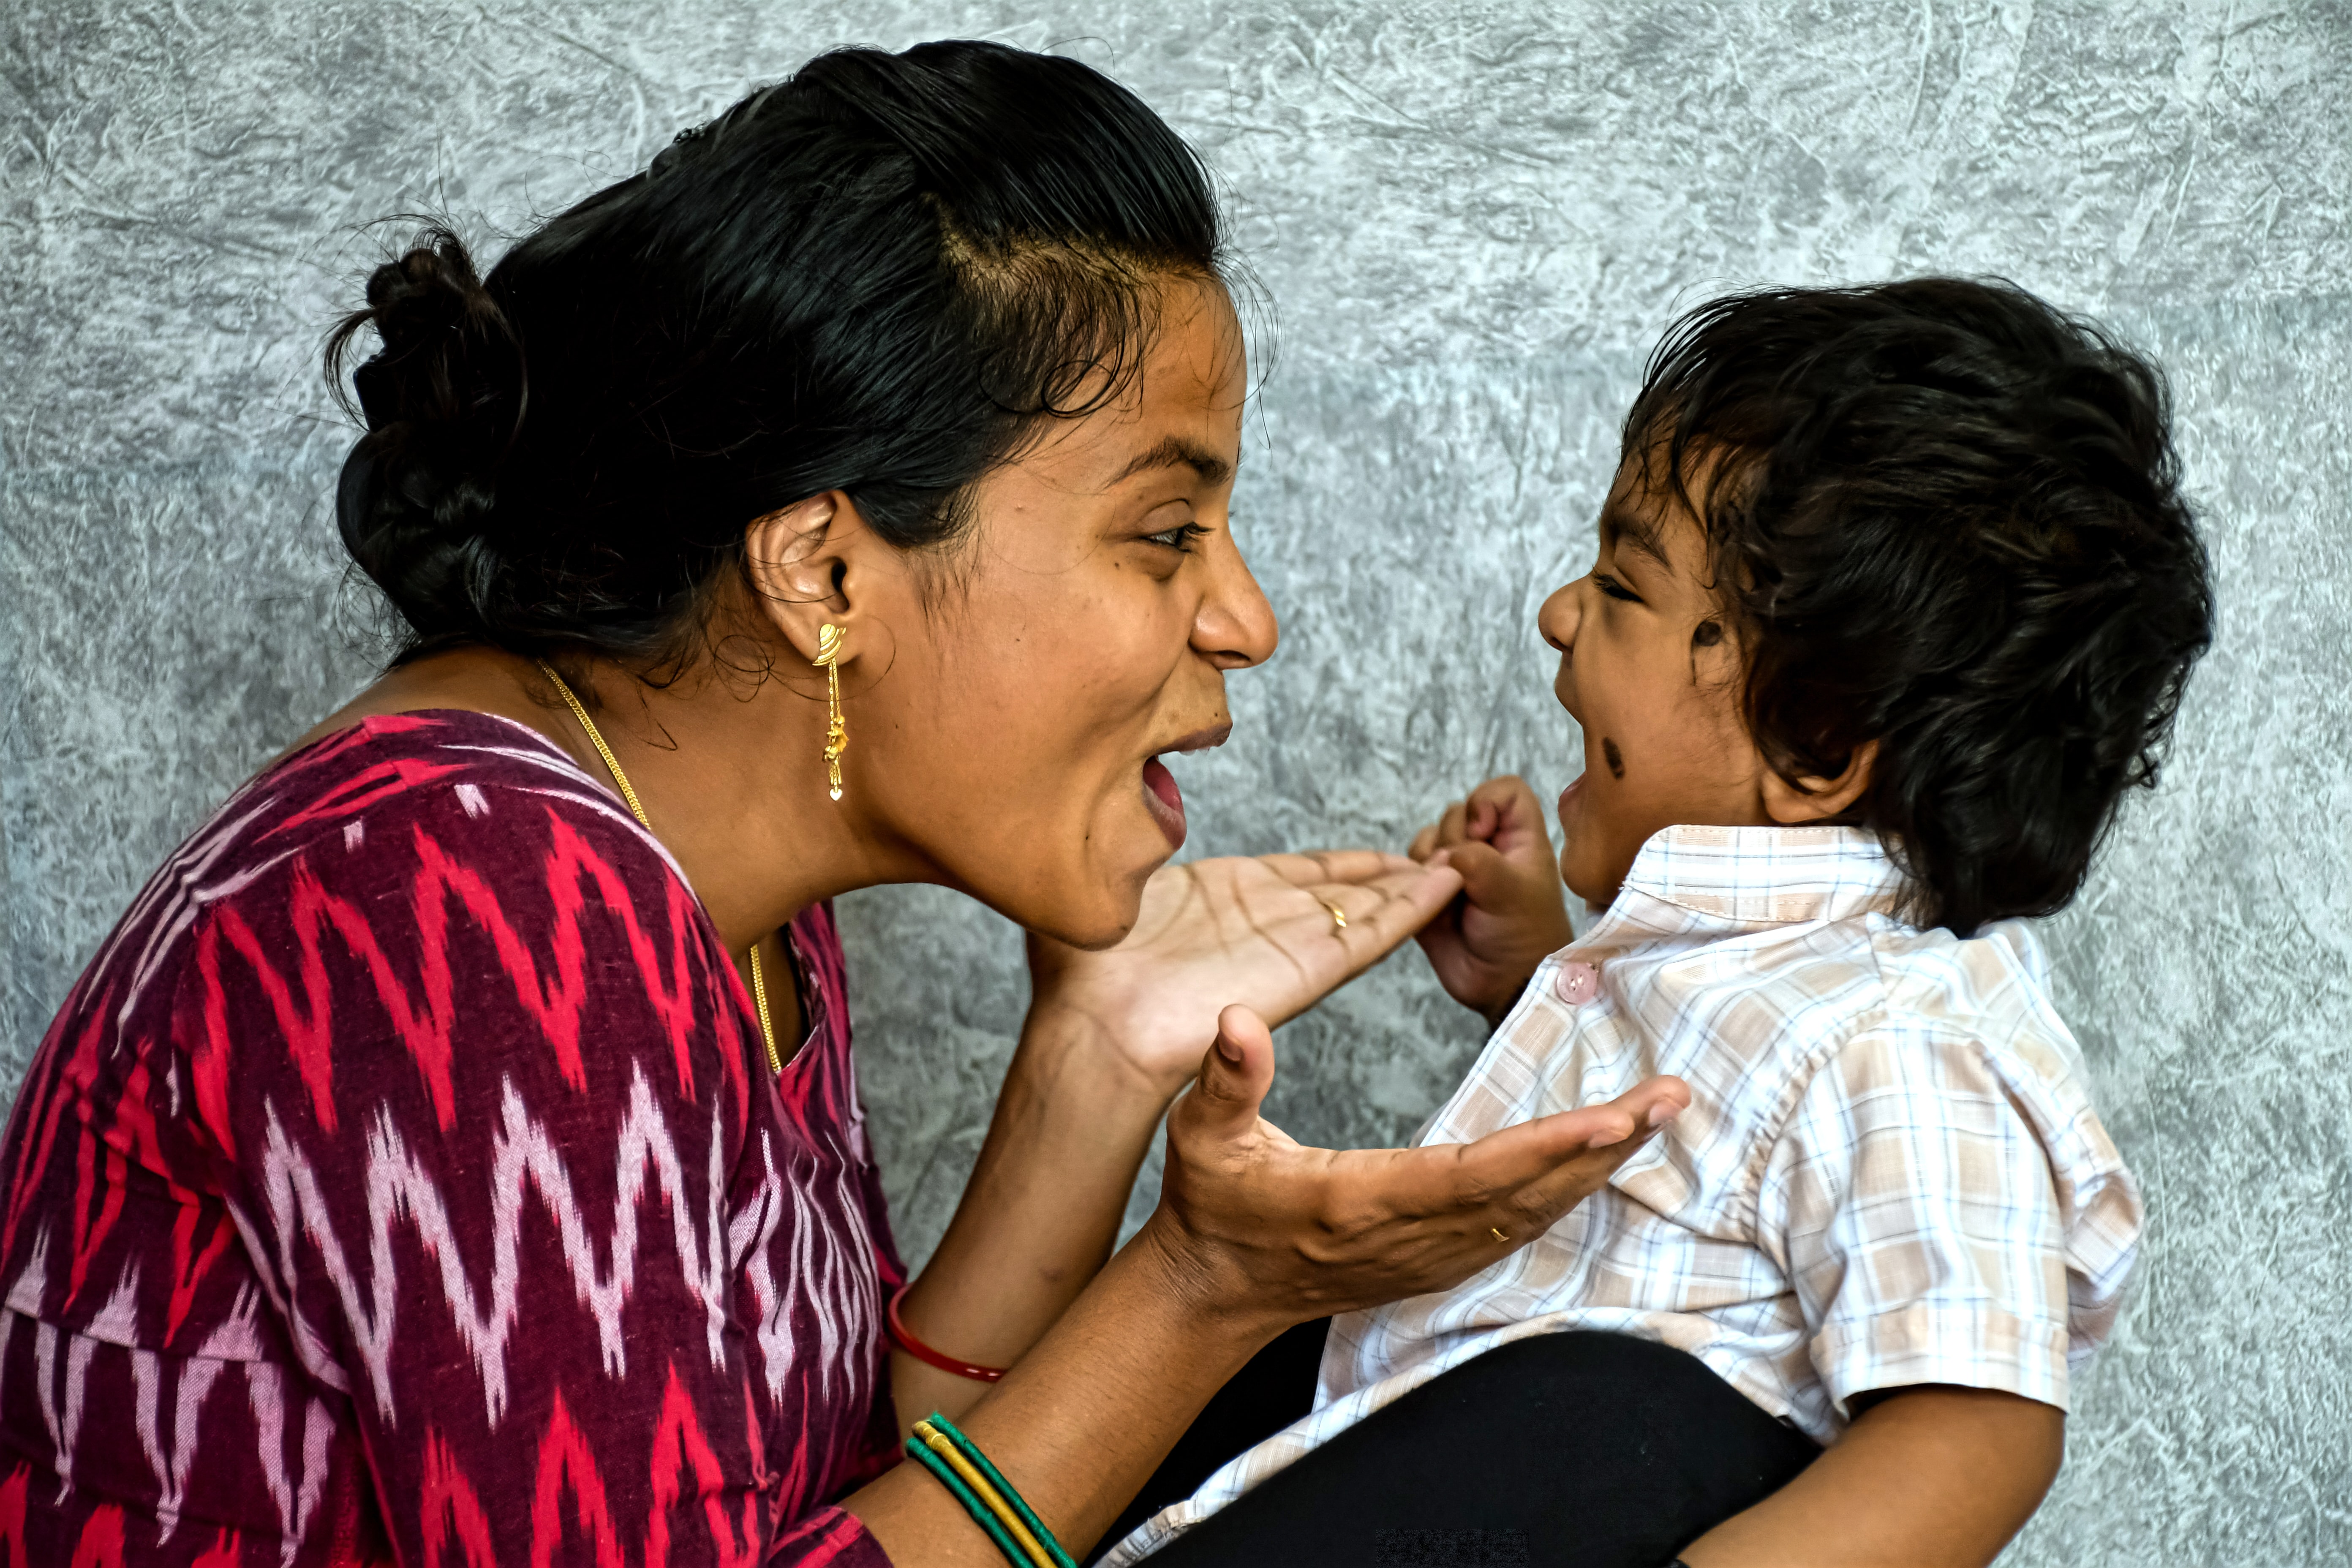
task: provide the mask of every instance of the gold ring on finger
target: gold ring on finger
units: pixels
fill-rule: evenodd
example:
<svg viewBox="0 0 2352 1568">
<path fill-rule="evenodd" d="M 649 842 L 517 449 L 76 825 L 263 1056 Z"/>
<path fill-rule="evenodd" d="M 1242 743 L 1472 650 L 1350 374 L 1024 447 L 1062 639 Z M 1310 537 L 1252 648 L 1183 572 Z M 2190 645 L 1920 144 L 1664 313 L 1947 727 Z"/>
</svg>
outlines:
<svg viewBox="0 0 2352 1568">
<path fill-rule="evenodd" d="M 1498 1242 L 1508 1243 L 1510 1239 L 1508 1236 L 1498 1228 L 1490 1226 L 1490 1232 Z"/>
<path fill-rule="evenodd" d="M 1326 909 L 1331 918 L 1335 935 L 1346 930 L 1349 923 L 1346 914 L 1339 905 L 1328 900 L 1318 900 Z"/>
</svg>

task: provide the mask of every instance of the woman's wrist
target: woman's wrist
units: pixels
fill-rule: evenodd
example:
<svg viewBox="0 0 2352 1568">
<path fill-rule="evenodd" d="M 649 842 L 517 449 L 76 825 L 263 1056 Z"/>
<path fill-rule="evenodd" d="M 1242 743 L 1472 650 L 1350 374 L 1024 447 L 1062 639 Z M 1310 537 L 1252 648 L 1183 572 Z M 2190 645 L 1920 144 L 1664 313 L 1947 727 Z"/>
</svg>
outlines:
<svg viewBox="0 0 2352 1568">
<path fill-rule="evenodd" d="M 1113 1262 L 1150 1281 L 1150 1291 L 1172 1305 L 1180 1321 L 1193 1325 L 1207 1340 L 1239 1349 L 1244 1360 L 1307 1317 L 1299 1311 L 1285 1311 L 1269 1304 L 1266 1292 L 1249 1278 L 1220 1246 L 1190 1231 L 1162 1205 L 1147 1221 Z"/>
<path fill-rule="evenodd" d="M 1168 1097 L 1101 1044 L 1098 1032 L 1079 1014 L 1046 1009 L 1033 1012 L 1000 1092 L 991 1127 L 957 1214 L 917 1284 L 899 1306 L 907 1331 L 954 1360 L 989 1367 L 1009 1366 L 1024 1356 L 1112 1255 L 1118 1224 Z M 911 1391 L 954 1413 L 977 1387 L 955 1387 L 953 1375 L 908 1368 Z"/>
<path fill-rule="evenodd" d="M 1098 1538 L 1202 1405 L 1275 1333 L 1212 1292 L 1201 1293 L 1199 1274 L 1153 1238 L 1139 1237 L 1118 1253 L 1019 1365 L 954 1417 L 1070 1549 L 1082 1552 Z M 931 1476 L 908 1464 L 896 1468 L 842 1503 L 865 1522 L 896 1563 L 994 1562 L 970 1516 Z M 907 1423 L 931 1408 L 919 1403 Z"/>
<path fill-rule="evenodd" d="M 1140 1115 L 1153 1123 L 1197 1072 L 1198 1061 L 1169 1064 L 1163 1070 L 1148 1067 L 1125 1047 L 1116 1023 L 1102 1013 L 1066 1001 L 1040 998 L 1025 1016 L 1012 1073 L 1028 1072 L 1064 1101 L 1122 1116 Z"/>
<path fill-rule="evenodd" d="M 1223 1246 L 1188 1228 L 1164 1203 L 1151 1215 L 1118 1258 L 1150 1275 L 1156 1286 L 1188 1318 L 1255 1350 L 1312 1314 L 1300 1310 L 1286 1311 L 1269 1304 L 1266 1292 L 1238 1264 Z"/>
</svg>

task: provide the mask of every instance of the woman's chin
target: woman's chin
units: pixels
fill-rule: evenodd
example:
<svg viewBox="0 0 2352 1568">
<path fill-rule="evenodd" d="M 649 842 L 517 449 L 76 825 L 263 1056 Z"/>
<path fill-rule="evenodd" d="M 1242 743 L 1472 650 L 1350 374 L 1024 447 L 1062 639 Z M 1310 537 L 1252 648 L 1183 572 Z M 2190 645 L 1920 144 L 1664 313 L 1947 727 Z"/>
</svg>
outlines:
<svg viewBox="0 0 2352 1568">
<path fill-rule="evenodd" d="M 1093 901 L 1097 907 L 1083 909 L 1073 907 L 1055 910 L 1047 917 L 1020 921 L 1031 931 L 1079 951 L 1097 952 L 1115 947 L 1132 931 L 1139 913 L 1140 893 L 1139 884 L 1136 895 L 1124 900 L 1109 898 Z"/>
<path fill-rule="evenodd" d="M 1083 951 L 1098 951 L 1118 945 L 1132 931 L 1139 917 L 1147 883 L 1173 857 L 1164 837 L 1150 824 L 1122 824 L 1117 837 L 1123 851 L 1111 867 L 1090 856 L 1091 864 L 1073 865 L 1048 888 L 1031 887 L 1018 910 L 994 900 L 984 900 L 1031 931 Z M 1090 841 L 1089 847 L 1105 843 L 1112 835 L 1103 834 Z"/>
</svg>

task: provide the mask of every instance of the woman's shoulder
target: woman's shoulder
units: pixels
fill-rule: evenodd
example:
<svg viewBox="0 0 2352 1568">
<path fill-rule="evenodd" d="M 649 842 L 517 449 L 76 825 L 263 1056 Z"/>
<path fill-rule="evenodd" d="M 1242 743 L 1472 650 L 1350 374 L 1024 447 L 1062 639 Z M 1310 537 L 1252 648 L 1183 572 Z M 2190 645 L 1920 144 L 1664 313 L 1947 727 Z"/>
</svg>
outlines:
<svg viewBox="0 0 2352 1568">
<path fill-rule="evenodd" d="M 156 968 L 178 973 L 169 998 L 173 1034 L 203 1058 L 215 1036 L 218 1059 L 295 1070 L 326 1125 L 341 1122 L 332 1096 L 423 1093 L 445 1130 L 457 1105 L 500 1106 L 502 1095 L 583 1089 L 596 1080 L 625 1098 L 640 1073 L 655 1098 L 694 1099 L 719 1085 L 699 1064 L 713 1049 L 732 1064 L 730 1025 L 715 934 L 673 861 L 621 803 L 529 726 L 468 710 L 375 715 L 298 750 L 254 778 L 217 816 L 214 843 L 200 832 L 165 870 L 186 916 L 154 924 Z"/>
<path fill-rule="evenodd" d="M 512 721 L 472 710 L 442 710 L 373 716 L 296 750 L 254 776 L 157 869 L 85 973 L 80 990 L 118 990 L 169 1006 L 155 983 L 170 973 L 218 984 L 237 958 L 269 970 L 282 985 L 288 965 L 324 984 L 328 971 L 369 971 L 383 963 L 421 983 L 452 967 L 451 944 L 491 942 L 497 969 L 577 966 L 601 944 L 636 965 L 649 939 L 673 962 L 704 943 L 700 906 L 673 860 L 617 800 L 537 731 Z"/>
<path fill-rule="evenodd" d="M 441 709 L 369 716 L 291 751 L 259 772 L 223 806 L 224 816 L 248 804 L 272 818 L 268 832 L 278 837 L 333 826 L 383 809 L 413 808 L 440 796 L 465 807 L 472 792 L 488 787 L 514 788 L 620 811 L 621 807 L 543 734 L 510 718 L 470 710 Z"/>
<path fill-rule="evenodd" d="M 281 867 L 320 880 L 365 880 L 387 869 L 411 870 L 419 861 L 493 870 L 563 853 L 630 868 L 632 883 L 649 872 L 678 879 L 677 867 L 614 796 L 537 731 L 510 719 L 469 710 L 434 710 L 370 717 L 298 749 L 262 771 L 223 806 L 210 826 L 226 837 L 207 858 L 242 863 L 241 885 Z"/>
</svg>

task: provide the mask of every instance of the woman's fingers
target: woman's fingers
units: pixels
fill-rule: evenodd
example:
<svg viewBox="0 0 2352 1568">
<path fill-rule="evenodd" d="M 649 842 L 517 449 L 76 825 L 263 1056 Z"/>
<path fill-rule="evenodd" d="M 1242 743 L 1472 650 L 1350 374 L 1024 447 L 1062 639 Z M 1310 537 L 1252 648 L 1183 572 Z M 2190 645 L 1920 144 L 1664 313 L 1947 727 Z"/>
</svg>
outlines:
<svg viewBox="0 0 2352 1568">
<path fill-rule="evenodd" d="M 1530 1240 L 1601 1185 L 1690 1102 L 1689 1086 L 1675 1078 L 1659 1076 L 1605 1104 L 1541 1119 L 1527 1125 L 1529 1130 L 1543 1129 L 1564 1156 L 1552 1168 L 1515 1189 L 1505 1206 L 1522 1218 L 1522 1226 L 1506 1226 L 1515 1242 Z M 1576 1121 L 1590 1118 L 1601 1123 L 1602 1131 L 1589 1135 Z"/>
<path fill-rule="evenodd" d="M 1601 1186 L 1626 1162 L 1640 1152 L 1691 1100 L 1691 1089 L 1680 1079 L 1650 1079 L 1631 1093 L 1591 1110 L 1622 1110 L 1633 1128 L 1629 1137 L 1605 1146 L 1590 1143 L 1547 1175 L 1540 1175 L 1511 1196 L 1510 1207 L 1527 1216 L 1527 1235 L 1512 1229 L 1514 1238 L 1528 1242 Z"/>
<path fill-rule="evenodd" d="M 1466 1145 L 1443 1145 L 1414 1152 L 1433 1156 L 1418 1169 L 1402 1173 L 1417 1184 L 1441 1183 L 1444 1192 L 1423 1194 L 1418 1212 L 1501 1210 L 1517 1221 L 1506 1231 L 1513 1241 L 1524 1243 L 1594 1190 L 1689 1102 L 1689 1087 L 1678 1079 L 1657 1076 L 1612 1100 L 1505 1128 Z"/>
<path fill-rule="evenodd" d="M 1257 1124 L 1260 1107 L 1273 1079 L 1273 1047 L 1269 1027 L 1250 1007 L 1237 1004 L 1225 1006 L 1219 1015 L 1217 1035 L 1203 1058 L 1192 1093 L 1181 1103 L 1192 1131 L 1211 1138 L 1232 1139 L 1244 1135 Z"/>
<path fill-rule="evenodd" d="M 1678 1079 L 1654 1079 L 1615 1100 L 1507 1129 L 1466 1145 L 1350 1152 L 1303 1149 L 1260 1119 L 1260 1109 L 1273 1076 L 1272 1041 L 1260 1016 L 1236 1005 L 1220 1014 L 1216 1043 L 1203 1055 L 1194 1088 L 1171 1110 L 1161 1205 L 1171 1244 L 1211 1265 L 1207 1278 L 1232 1282 L 1237 1298 L 1258 1307 L 1276 1300 L 1309 1314 L 1370 1306 L 1449 1287 L 1535 1237 L 1600 1185 L 1689 1095 Z"/>
<path fill-rule="evenodd" d="M 1257 858 L 1259 863 L 1297 887 L 1312 889 L 1333 884 L 1360 885 L 1402 874 L 1410 877 L 1420 869 L 1411 858 L 1382 850 L 1357 848 L 1271 854 Z"/>
<path fill-rule="evenodd" d="M 1287 918 L 1311 927 L 1325 921 L 1356 970 L 1379 959 L 1417 931 L 1449 904 L 1463 887 L 1459 873 L 1445 866 L 1423 867 L 1404 857 L 1368 848 L 1269 855 L 1257 862 L 1315 900 L 1299 906 Z"/>
<path fill-rule="evenodd" d="M 1322 906 L 1326 920 L 1334 907 L 1345 917 L 1346 925 L 1330 921 L 1330 932 L 1356 971 L 1371 964 L 1412 937 L 1445 909 L 1464 886 L 1459 872 L 1448 867 L 1415 868 L 1361 885 L 1327 884 L 1307 889 Z"/>
</svg>

